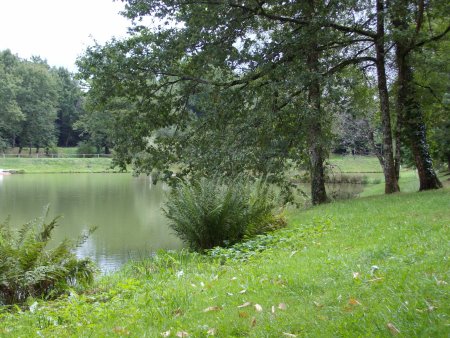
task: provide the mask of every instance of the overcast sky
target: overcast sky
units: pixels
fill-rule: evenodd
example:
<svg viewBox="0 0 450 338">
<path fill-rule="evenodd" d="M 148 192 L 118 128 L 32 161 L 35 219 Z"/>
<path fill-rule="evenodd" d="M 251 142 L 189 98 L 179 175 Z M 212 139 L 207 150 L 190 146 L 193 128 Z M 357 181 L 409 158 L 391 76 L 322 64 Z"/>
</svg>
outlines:
<svg viewBox="0 0 450 338">
<path fill-rule="evenodd" d="M 102 44 L 114 36 L 119 38 L 125 36 L 130 22 L 117 13 L 123 9 L 123 2 L 108 0 L 0 0 L 0 50 L 10 49 L 15 54 L 22 58 L 30 58 L 33 54 L 47 60 L 50 66 L 62 66 L 72 71 L 76 71 L 75 62 L 76 58 L 90 45 L 97 41 Z"/>
</svg>

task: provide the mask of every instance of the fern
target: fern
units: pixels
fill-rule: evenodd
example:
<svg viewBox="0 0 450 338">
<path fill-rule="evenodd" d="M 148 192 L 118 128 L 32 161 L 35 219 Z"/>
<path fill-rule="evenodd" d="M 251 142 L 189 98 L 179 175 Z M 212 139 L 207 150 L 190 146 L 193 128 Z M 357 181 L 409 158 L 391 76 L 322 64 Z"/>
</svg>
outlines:
<svg viewBox="0 0 450 338">
<path fill-rule="evenodd" d="M 44 216 L 25 224 L 17 231 L 7 221 L 0 225 L 0 304 L 8 304 L 23 303 L 29 297 L 54 298 L 76 284 L 85 285 L 92 283 L 96 269 L 93 262 L 88 259 L 78 260 L 73 252 L 76 247 L 82 244 L 90 233 L 82 236 L 76 241 L 64 240 L 52 250 L 47 248 L 53 230 L 57 225 L 58 217 L 46 223 L 45 219 L 48 213 L 48 208 L 45 209 Z"/>
<path fill-rule="evenodd" d="M 245 237 L 249 237 L 275 229 L 271 225 L 277 218 L 274 213 L 275 204 L 274 197 L 269 191 L 269 187 L 265 183 L 252 184 L 241 178 L 230 180 L 226 183 L 220 179 L 211 179 L 204 178 L 188 183 L 182 183 L 172 191 L 163 211 L 170 222 L 171 227 L 179 237 L 193 249 L 199 251 L 217 246 L 227 246 L 240 241 Z M 278 222 L 278 226 L 282 223 Z"/>
</svg>

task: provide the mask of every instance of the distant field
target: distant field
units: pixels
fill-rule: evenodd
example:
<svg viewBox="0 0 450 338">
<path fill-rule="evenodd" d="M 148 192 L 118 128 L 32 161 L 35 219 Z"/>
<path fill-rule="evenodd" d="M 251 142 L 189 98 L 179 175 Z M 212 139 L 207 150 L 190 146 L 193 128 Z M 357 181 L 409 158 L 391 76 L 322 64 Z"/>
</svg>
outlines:
<svg viewBox="0 0 450 338">
<path fill-rule="evenodd" d="M 28 158 L 31 157 L 35 158 L 46 157 L 51 157 L 49 158 L 58 157 L 85 157 L 92 154 L 92 157 L 111 157 L 111 154 L 96 154 L 98 153 L 90 154 L 78 154 L 78 147 L 59 147 L 50 149 L 47 154 L 45 149 L 40 148 L 38 153 L 35 148 L 31 148 L 31 153 L 29 148 L 23 148 L 19 154 L 19 148 L 15 147 L 16 148 L 11 148 L 7 150 L 0 154 L 0 156 L 6 157 L 10 157 L 15 156 Z"/>
<path fill-rule="evenodd" d="M 83 173 L 112 172 L 117 171 L 117 169 L 111 169 L 111 164 L 112 162 L 110 158 L 0 158 L 0 169 L 14 169 L 22 171 L 26 173 Z"/>
</svg>

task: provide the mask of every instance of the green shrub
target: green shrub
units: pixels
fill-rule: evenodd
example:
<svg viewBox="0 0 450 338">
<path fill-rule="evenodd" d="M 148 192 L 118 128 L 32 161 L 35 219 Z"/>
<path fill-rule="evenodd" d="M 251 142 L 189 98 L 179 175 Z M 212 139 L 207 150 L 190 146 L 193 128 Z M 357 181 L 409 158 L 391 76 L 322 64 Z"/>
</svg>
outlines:
<svg viewBox="0 0 450 338">
<path fill-rule="evenodd" d="M 190 183 L 182 183 L 173 189 L 163 211 L 170 222 L 171 227 L 181 239 L 193 249 L 199 251 L 212 248 L 216 246 L 229 246 L 242 240 L 268 231 L 284 225 L 284 218 L 275 216 L 274 211 L 275 206 L 274 197 L 265 183 L 252 184 L 241 178 L 230 180 L 226 183 L 220 179 L 211 179 L 203 178 L 199 180 L 194 180 Z"/>
<path fill-rule="evenodd" d="M 75 242 L 64 240 L 58 245 L 51 249 L 47 248 L 53 230 L 57 224 L 57 218 L 45 224 L 45 216 L 25 224 L 19 229 L 11 227 L 8 221 L 0 224 L 0 304 L 10 304 L 23 303 L 30 297 L 54 298 L 76 285 L 86 285 L 92 282 L 96 269 L 93 262 L 88 259 L 78 259 L 72 251 L 86 240 L 92 230 L 87 234 L 83 235 Z"/>
<path fill-rule="evenodd" d="M 90 157 L 92 157 L 92 153 L 93 154 L 97 153 L 96 147 L 86 141 L 82 141 L 78 143 L 77 154 L 81 156 Z M 87 154 L 89 156 L 84 156 Z"/>
</svg>

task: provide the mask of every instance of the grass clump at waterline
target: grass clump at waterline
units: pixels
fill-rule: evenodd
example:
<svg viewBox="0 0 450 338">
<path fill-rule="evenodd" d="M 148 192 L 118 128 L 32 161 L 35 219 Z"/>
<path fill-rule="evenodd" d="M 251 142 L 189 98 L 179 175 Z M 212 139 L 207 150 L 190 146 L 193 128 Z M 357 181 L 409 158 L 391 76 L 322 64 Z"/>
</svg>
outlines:
<svg viewBox="0 0 450 338">
<path fill-rule="evenodd" d="M 94 288 L 51 302 L 39 302 L 32 312 L 0 312 L 0 335 L 7 337 L 36 336 L 57 337 L 62 335 L 73 336 L 188 337 L 205 337 L 213 334 L 218 337 L 295 337 L 366 336 L 445 337 L 450 333 L 450 319 L 448 247 L 450 216 L 450 189 L 436 191 L 373 197 L 334 203 L 313 208 L 306 211 L 291 211 L 288 227 L 227 249 L 216 249 L 208 256 L 185 252 L 161 253 L 150 259 L 130 263 L 118 273 L 101 278 Z"/>
<path fill-rule="evenodd" d="M 0 157 L 0 168 L 17 170 L 24 173 L 100 173 L 117 171 L 119 169 L 111 169 L 112 160 L 109 158 L 4 158 Z"/>
</svg>

